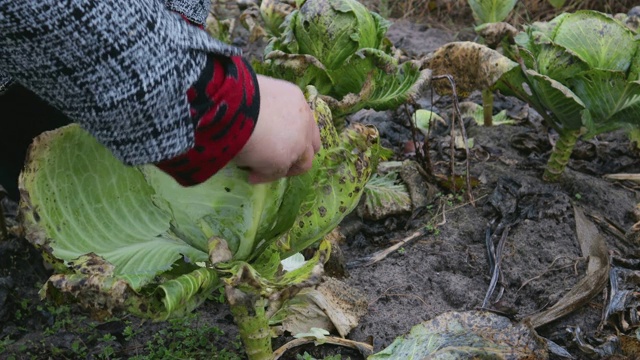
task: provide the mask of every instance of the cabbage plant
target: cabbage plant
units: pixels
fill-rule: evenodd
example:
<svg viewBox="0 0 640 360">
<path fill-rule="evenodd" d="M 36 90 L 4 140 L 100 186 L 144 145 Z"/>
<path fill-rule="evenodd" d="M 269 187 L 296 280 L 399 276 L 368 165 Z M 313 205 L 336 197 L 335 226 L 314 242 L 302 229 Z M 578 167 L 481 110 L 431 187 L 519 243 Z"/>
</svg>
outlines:
<svg viewBox="0 0 640 360">
<path fill-rule="evenodd" d="M 517 96 L 529 102 L 560 135 L 550 159 L 544 177 L 549 180 L 557 180 L 567 163 L 577 139 L 581 136 L 586 138 L 621 128 L 632 128 L 640 126 L 640 85 L 639 78 L 640 64 L 638 54 L 639 43 L 635 33 L 623 24 L 609 16 L 595 11 L 582 11 L 570 14 L 563 14 L 548 22 L 534 23 L 516 37 L 516 49 L 511 55 L 513 59 L 522 58 L 527 70 L 521 73 L 526 81 L 519 83 L 511 81 L 499 87 L 506 93 Z"/>
<path fill-rule="evenodd" d="M 21 209 L 26 237 L 41 250 L 57 271 L 42 288 L 42 294 L 57 299 L 72 299 L 91 309 L 96 316 L 106 316 L 120 309 L 157 320 L 181 316 L 197 307 L 218 288 L 223 287 L 250 359 L 268 359 L 272 357 L 269 317 L 300 289 L 319 282 L 330 247 L 323 239 L 357 204 L 365 184 L 376 165 L 379 152 L 378 134 L 375 128 L 356 124 L 338 135 L 332 124 L 330 110 L 310 87 L 309 97 L 320 128 L 323 148 L 316 156 L 312 169 L 305 174 L 265 184 L 252 185 L 247 182 L 247 172 L 231 164 L 203 184 L 187 188 L 181 187 L 170 177 L 152 166 L 130 167 L 123 165 L 104 147 L 76 124 L 40 135 L 31 147 L 26 166 L 20 178 Z M 316 255 L 295 270 L 283 271 L 281 260 L 312 246 L 317 247 Z"/>
<path fill-rule="evenodd" d="M 334 116 L 340 118 L 364 108 L 380 110 L 392 109 L 404 103 L 417 92 L 429 77 L 429 70 L 421 70 L 421 61 L 400 61 L 398 56 L 394 55 L 390 42 L 385 36 L 391 23 L 376 13 L 370 11 L 356 0 L 300 0 L 298 9 L 287 16 L 281 28 L 282 34 L 271 39 L 265 50 L 264 62 L 255 64 L 257 72 L 294 82 L 302 88 L 310 84 L 316 87 L 331 108 Z"/>
<path fill-rule="evenodd" d="M 623 24 L 607 15 L 596 11 L 579 11 L 562 14 L 548 22 L 537 22 L 528 26 L 516 36 L 514 46 L 504 45 L 505 52 L 514 62 L 495 51 L 479 45 L 461 44 L 450 44 L 440 48 L 429 61 L 428 65 L 436 74 L 447 73 L 453 74 L 459 87 L 474 87 L 480 84 L 491 86 L 507 95 L 513 95 L 529 103 L 559 135 L 545 169 L 544 178 L 549 181 L 557 181 L 565 168 L 578 137 L 589 138 L 602 133 L 622 128 L 637 129 L 640 124 L 640 58 L 638 54 L 639 42 L 635 33 Z M 475 69 L 470 75 L 469 68 Z"/>
</svg>

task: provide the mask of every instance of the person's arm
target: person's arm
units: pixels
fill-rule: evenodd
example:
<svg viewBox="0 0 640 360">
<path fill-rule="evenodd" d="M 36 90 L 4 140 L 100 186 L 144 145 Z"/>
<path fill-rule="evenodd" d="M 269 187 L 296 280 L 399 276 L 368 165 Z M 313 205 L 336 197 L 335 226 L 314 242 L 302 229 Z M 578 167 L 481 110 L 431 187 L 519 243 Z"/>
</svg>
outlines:
<svg viewBox="0 0 640 360">
<path fill-rule="evenodd" d="M 123 2 L 108 0 L 98 2 L 75 0 L 64 5 L 52 0 L 18 2 L 0 0 L 0 69 L 5 69 L 18 81 L 64 112 L 90 132 L 126 164 L 155 163 L 184 185 L 192 185 L 205 180 L 240 152 L 252 133 L 259 110 L 263 130 L 251 137 L 248 146 L 237 157 L 238 163 L 254 170 L 251 179 L 255 182 L 268 181 L 284 175 L 293 175 L 309 168 L 312 155 L 319 147 L 317 128 L 299 90 L 289 83 L 285 86 L 264 77 L 265 87 L 278 91 L 276 98 L 293 100 L 260 104 L 257 80 L 249 65 L 236 55 L 235 49 L 220 43 L 154 1 L 142 0 Z M 273 126 L 285 137 L 273 136 Z M 265 162 L 264 153 L 273 155 Z M 304 111 L 298 111 L 302 102 Z"/>
<path fill-rule="evenodd" d="M 0 69 L 0 95 L 2 95 L 10 86 L 13 82 L 12 78 L 7 74 L 5 73 Z"/>
<path fill-rule="evenodd" d="M 157 163 L 158 167 L 172 176 L 182 185 L 187 186 L 203 182 L 218 171 L 237 155 L 249 139 L 257 122 L 260 106 L 260 95 L 256 76 L 248 63 L 241 56 L 221 57 L 210 55 L 200 77 L 187 92 L 192 120 L 195 128 L 194 146 L 180 155 Z"/>
<path fill-rule="evenodd" d="M 153 0 L 104 1 L 76 0 L 61 2 L 54 0 L 30 0 L 24 1 L 0 0 L 0 68 L 14 79 L 79 123 L 125 163 L 133 165 L 159 162 L 181 154 L 194 145 L 194 127 L 186 92 L 200 77 L 207 61 L 207 54 L 238 55 L 239 51 L 212 38 L 204 31 L 184 21 L 181 16 L 165 8 L 161 2 Z"/>
</svg>

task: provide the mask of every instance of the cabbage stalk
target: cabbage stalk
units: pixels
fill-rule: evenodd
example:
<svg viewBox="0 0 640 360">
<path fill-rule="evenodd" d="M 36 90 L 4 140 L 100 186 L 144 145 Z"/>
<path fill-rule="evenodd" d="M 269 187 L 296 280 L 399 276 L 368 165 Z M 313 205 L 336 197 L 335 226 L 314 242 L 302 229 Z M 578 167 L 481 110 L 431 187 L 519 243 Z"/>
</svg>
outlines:
<svg viewBox="0 0 640 360">
<path fill-rule="evenodd" d="M 21 197 L 20 207 L 27 239 L 41 249 L 56 271 L 42 288 L 42 295 L 57 299 L 73 300 L 90 309 L 94 316 L 104 317 L 121 310 L 157 320 L 183 316 L 205 301 L 214 290 L 223 286 L 250 359 L 271 359 L 271 336 L 268 326 L 270 316 L 300 289 L 319 282 L 330 248 L 322 239 L 357 205 L 365 185 L 377 163 L 380 152 L 378 134 L 375 128 L 356 124 L 338 135 L 332 124 L 330 109 L 310 87 L 308 97 L 320 128 L 323 148 L 315 157 L 312 169 L 307 173 L 266 184 L 252 185 L 247 181 L 247 171 L 230 164 L 201 185 L 185 188 L 153 166 L 128 167 L 119 162 L 111 153 L 77 125 L 71 125 L 43 134 L 34 140 L 20 181 Z M 285 273 L 280 264 L 281 260 L 312 246 L 317 248 L 316 255 L 299 268 Z"/>
<path fill-rule="evenodd" d="M 314 86 L 330 106 L 334 116 L 340 118 L 364 108 L 383 110 L 396 108 L 417 93 L 428 79 L 430 71 L 421 69 L 422 61 L 411 61 L 401 62 L 393 52 L 391 43 L 385 36 L 391 23 L 355 0 L 299 0 L 299 8 L 288 15 L 281 27 L 282 34 L 271 39 L 265 50 L 264 62 L 253 64 L 259 73 L 291 81 L 302 88 L 310 84 Z"/>
<path fill-rule="evenodd" d="M 470 6 L 476 23 L 475 31 L 483 37 L 492 27 L 506 25 L 500 22 L 505 20 L 516 4 L 518 0 L 467 0 Z M 492 89 L 482 89 L 482 98 L 483 108 L 484 126 L 493 126 L 493 105 L 494 99 Z M 499 41 L 493 41 L 489 38 L 484 38 L 486 44 L 493 49 L 497 48 Z"/>
</svg>

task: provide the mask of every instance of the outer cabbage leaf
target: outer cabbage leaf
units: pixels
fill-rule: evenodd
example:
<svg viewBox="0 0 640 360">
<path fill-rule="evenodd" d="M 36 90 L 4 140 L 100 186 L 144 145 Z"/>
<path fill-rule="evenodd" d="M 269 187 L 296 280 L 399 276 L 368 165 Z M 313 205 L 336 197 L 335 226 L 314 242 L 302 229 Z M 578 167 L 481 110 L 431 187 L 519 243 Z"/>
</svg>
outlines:
<svg viewBox="0 0 640 360">
<path fill-rule="evenodd" d="M 370 95 L 365 98 L 361 108 L 370 108 L 380 110 L 394 109 L 405 103 L 411 98 L 417 94 L 423 85 L 431 79 L 431 70 L 427 69 L 420 70 L 422 64 L 411 62 L 405 62 L 393 68 L 391 76 L 383 70 L 377 70 L 371 85 Z M 368 86 L 365 82 L 365 90 Z"/>
<path fill-rule="evenodd" d="M 546 43 L 554 38 L 558 28 L 570 14 L 568 13 L 562 13 L 551 20 L 547 22 L 534 22 L 533 24 L 525 26 L 525 32 L 521 33 L 523 37 L 516 38 L 516 43 L 521 46 L 534 52 L 535 44 L 540 43 Z"/>
<path fill-rule="evenodd" d="M 566 80 L 571 78 L 582 72 L 589 70 L 589 65 L 583 61 L 575 54 L 571 50 L 551 42 L 537 45 L 536 67 L 532 68 L 542 75 L 543 75 L 567 85 Z"/>
<path fill-rule="evenodd" d="M 636 127 L 640 126 L 640 83 L 636 81 L 626 81 L 624 73 L 616 71 L 596 70 L 590 70 L 568 80 L 574 91 L 584 102 L 589 112 L 589 121 L 585 121 L 588 131 L 587 136 L 614 130 L 626 125 Z"/>
<path fill-rule="evenodd" d="M 441 359 L 548 359 L 548 352 L 545 340 L 539 337 L 530 325 L 514 323 L 508 319 L 489 312 L 473 311 L 466 312 L 450 312 L 439 315 L 433 319 L 414 326 L 408 334 L 398 338 L 390 345 L 378 353 L 367 358 L 369 360 Z"/>
<path fill-rule="evenodd" d="M 540 50 L 539 46 L 542 44 L 550 44 L 557 28 L 563 21 L 569 13 L 563 13 L 548 22 L 535 22 L 530 25 L 525 25 L 524 28 L 526 30 L 519 33 L 514 37 L 515 44 L 522 50 L 516 55 L 512 50 L 512 46 L 502 46 L 505 53 L 509 58 L 514 59 L 521 57 L 526 67 L 530 69 L 537 69 L 537 61 L 534 54 L 537 54 Z"/>
<path fill-rule="evenodd" d="M 168 279 L 158 286 L 149 286 L 138 292 L 134 291 L 125 280 L 114 277 L 112 271 L 114 267 L 95 254 L 84 255 L 69 263 L 76 272 L 67 274 L 53 274 L 41 290 L 41 295 L 50 297 L 59 301 L 76 301 L 82 306 L 89 310 L 95 318 L 105 318 L 110 316 L 115 312 L 122 310 L 141 316 L 159 320 L 181 317 L 186 315 L 206 300 L 214 289 L 220 286 L 217 273 L 213 269 L 199 268 L 172 279 Z"/>
<path fill-rule="evenodd" d="M 207 253 L 190 245 L 171 231 L 169 225 L 170 214 L 155 206 L 152 200 L 153 192 L 138 169 L 122 165 L 109 151 L 77 125 L 70 125 L 39 136 L 31 147 L 26 167 L 19 180 L 23 195 L 21 207 L 28 239 L 45 250 L 53 258 L 67 262 L 89 253 L 96 253 L 114 266 L 113 276 L 126 280 L 136 292 L 159 274 L 168 271 L 176 261 L 185 256 L 192 261 L 206 261 Z"/>
<path fill-rule="evenodd" d="M 329 105 L 335 117 L 339 118 L 366 108 L 375 109 L 379 111 L 394 109 L 405 103 L 419 92 L 423 85 L 431 79 L 431 69 L 421 69 L 421 62 L 408 61 L 398 65 L 397 60 L 380 50 L 370 49 L 364 49 L 357 52 L 344 68 L 331 74 L 331 77 L 335 80 L 338 102 L 331 95 L 322 97 Z M 360 70 L 367 67 L 373 69 L 370 73 L 364 73 Z M 350 80 L 340 80 L 345 78 Z"/>
<path fill-rule="evenodd" d="M 503 77 L 499 83 L 498 88 L 508 95 L 514 95 L 532 104 L 542 116 L 551 121 L 551 125 L 555 126 L 560 131 L 563 129 L 575 130 L 580 129 L 583 125 L 583 112 L 585 105 L 582 100 L 567 87 L 559 82 L 549 77 L 537 73 L 531 70 L 526 70 L 527 82 L 520 82 L 522 78 L 514 74 L 507 74 L 516 76 L 512 77 L 508 76 Z"/>
<path fill-rule="evenodd" d="M 398 171 L 392 171 L 382 177 L 374 174 L 365 186 L 364 195 L 365 199 L 362 205 L 358 209 L 358 215 L 366 219 L 379 220 L 391 215 L 395 215 L 410 212 L 412 207 L 410 195 L 406 184 L 397 181 Z"/>
<path fill-rule="evenodd" d="M 333 84 L 329 75 L 323 64 L 313 56 L 305 54 L 287 53 L 280 50 L 273 50 L 269 51 L 265 50 L 265 62 L 254 61 L 252 65 L 257 73 L 292 82 L 302 89 L 313 83 L 320 93 L 331 93 L 333 90 Z"/>
<path fill-rule="evenodd" d="M 331 121 L 331 111 L 323 101 L 316 101 L 314 112 L 320 125 L 321 137 L 323 141 L 323 150 L 316 156 L 312 170 L 300 177 L 309 179 L 305 184 L 314 184 L 307 191 L 292 227 L 276 244 L 283 259 L 306 248 L 319 240 L 337 226 L 342 219 L 354 209 L 363 193 L 364 186 L 369 179 L 373 170 L 377 167 L 377 163 L 383 150 L 379 144 L 379 136 L 375 127 L 354 124 L 341 133 L 339 137 Z"/>
</svg>

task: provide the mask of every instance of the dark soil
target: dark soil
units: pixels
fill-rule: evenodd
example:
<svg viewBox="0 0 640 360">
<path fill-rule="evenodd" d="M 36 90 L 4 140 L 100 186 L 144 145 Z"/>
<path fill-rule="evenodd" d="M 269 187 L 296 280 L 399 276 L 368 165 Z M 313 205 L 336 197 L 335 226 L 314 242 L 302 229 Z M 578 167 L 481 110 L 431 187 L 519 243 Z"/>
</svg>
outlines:
<svg viewBox="0 0 640 360">
<path fill-rule="evenodd" d="M 604 174 L 640 172 L 638 150 L 621 131 L 580 142 L 561 181 L 552 185 L 541 181 L 542 173 L 554 135 L 548 132 L 537 114 L 516 100 L 497 96 L 495 112 L 506 109 L 512 114 L 525 112 L 516 125 L 482 127 L 467 119 L 467 136 L 475 140 L 470 152 L 470 176 L 478 181 L 472 192 L 476 206 L 471 205 L 466 194 L 423 179 L 422 187 L 434 189 L 433 201 L 413 214 L 393 217 L 376 222 L 363 221 L 351 215 L 348 237 L 342 248 L 347 264 L 393 244 L 419 229 L 425 229 L 425 234 L 374 265 L 350 267 L 345 282 L 365 293 L 369 302 L 368 312 L 348 337 L 354 340 L 372 343 L 378 352 L 416 324 L 448 311 L 472 310 L 482 306 L 491 279 L 486 247 L 487 231 L 492 232 L 503 214 L 500 204 L 518 203 L 517 218 L 508 235 L 502 262 L 504 292 L 497 303 L 491 302 L 487 307 L 518 320 L 552 305 L 585 274 L 586 260 L 582 257 L 576 237 L 573 204 L 581 207 L 599 225 L 611 254 L 635 260 L 640 254 L 637 244 L 608 230 L 614 227 L 625 233 L 637 220 L 633 213 L 639 201 L 638 187 L 632 183 L 603 179 Z M 116 318 L 108 322 L 94 322 L 73 305 L 57 306 L 39 299 L 38 290 L 50 274 L 38 253 L 23 239 L 11 238 L 0 243 L 0 359 L 40 359 L 129 358 L 145 355 L 149 358 L 161 359 L 170 356 L 159 350 L 172 348 L 177 355 L 181 348 L 201 349 L 201 358 L 223 357 L 226 352 L 240 354 L 236 329 L 227 306 L 215 300 L 209 301 L 190 318 L 176 322 L 153 323 L 132 317 Z M 590 338 L 603 338 L 616 332 L 609 324 L 599 331 L 605 293 L 592 298 L 590 303 L 562 319 L 539 329 L 538 333 L 565 347 L 577 358 L 585 358 L 566 330 L 577 326 Z M 385 145 L 393 149 L 397 160 L 415 159 L 415 155 L 405 155 L 405 144 L 412 139 L 408 119 L 403 109 L 393 112 L 362 111 L 350 120 L 375 124 L 381 132 Z M 389 32 L 390 38 L 412 56 L 421 56 L 448 42 L 465 36 L 422 25 L 399 22 Z M 449 170 L 448 129 L 435 129 L 430 153 L 434 174 L 447 175 Z M 424 107 L 432 105 L 442 114 L 447 114 L 452 99 L 434 96 L 426 89 L 417 103 Z M 331 348 L 316 354 L 323 355 L 337 353 L 357 359 L 358 354 L 339 348 Z M 456 174 L 464 173 L 464 151 L 456 151 Z M 14 203 L 4 202 L 9 220 L 15 215 Z M 188 340 L 198 337 L 209 339 L 206 344 L 189 344 Z M 470 98 L 479 103 L 479 95 Z M 509 195 L 500 200 L 497 195 Z"/>
</svg>

